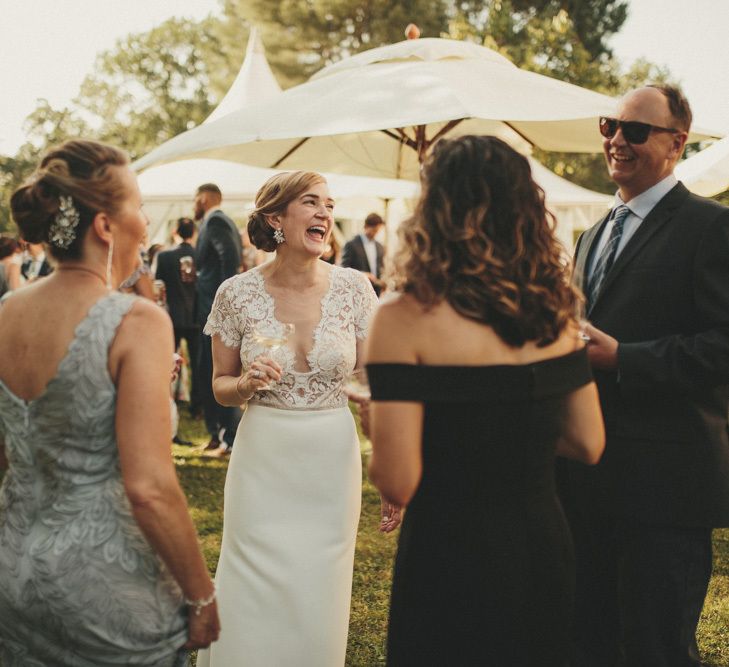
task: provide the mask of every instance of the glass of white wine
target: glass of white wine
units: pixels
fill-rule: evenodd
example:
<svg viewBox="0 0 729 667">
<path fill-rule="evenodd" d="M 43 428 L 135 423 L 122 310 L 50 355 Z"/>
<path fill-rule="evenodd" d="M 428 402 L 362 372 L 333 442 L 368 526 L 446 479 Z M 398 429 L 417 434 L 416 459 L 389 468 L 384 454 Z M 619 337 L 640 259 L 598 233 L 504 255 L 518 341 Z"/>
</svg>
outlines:
<svg viewBox="0 0 729 667">
<path fill-rule="evenodd" d="M 351 396 L 354 395 L 363 399 L 367 399 L 371 398 L 371 393 L 366 371 L 365 367 L 360 367 L 353 370 L 348 377 L 345 386 L 346 393 Z"/>
<path fill-rule="evenodd" d="M 283 359 L 276 353 L 289 342 L 295 331 L 295 325 L 291 323 L 277 323 L 261 323 L 254 328 L 253 336 L 256 344 L 264 348 L 264 352 L 262 356 L 266 356 L 280 364 Z M 270 388 L 276 383 L 270 380 L 267 387 Z"/>
</svg>

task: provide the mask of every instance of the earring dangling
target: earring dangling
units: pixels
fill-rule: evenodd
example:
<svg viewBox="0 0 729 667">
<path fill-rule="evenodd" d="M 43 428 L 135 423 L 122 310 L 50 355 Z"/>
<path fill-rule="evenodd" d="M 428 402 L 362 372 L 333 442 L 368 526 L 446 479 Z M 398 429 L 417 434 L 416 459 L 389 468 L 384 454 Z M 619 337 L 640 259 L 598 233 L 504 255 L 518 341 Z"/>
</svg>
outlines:
<svg viewBox="0 0 729 667">
<path fill-rule="evenodd" d="M 273 233 L 273 237 L 277 244 L 281 244 L 285 242 L 285 237 L 283 232 L 280 228 L 276 228 Z"/>
<path fill-rule="evenodd" d="M 106 283 L 107 289 L 112 290 L 112 269 L 113 247 L 113 235 L 110 240 L 109 247 L 107 256 L 106 273 Z"/>
</svg>

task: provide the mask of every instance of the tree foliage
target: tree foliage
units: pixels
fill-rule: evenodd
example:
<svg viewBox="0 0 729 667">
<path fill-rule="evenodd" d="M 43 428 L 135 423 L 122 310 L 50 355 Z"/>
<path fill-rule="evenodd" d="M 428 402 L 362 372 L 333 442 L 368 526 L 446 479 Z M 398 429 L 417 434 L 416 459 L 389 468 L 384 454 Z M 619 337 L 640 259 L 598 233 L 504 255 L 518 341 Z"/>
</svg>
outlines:
<svg viewBox="0 0 729 667">
<path fill-rule="evenodd" d="M 521 67 L 615 96 L 644 83 L 670 80 L 669 71 L 640 60 L 624 73 L 607 46 L 610 36 L 619 31 L 627 15 L 627 0 L 279 0 L 222 0 L 223 15 L 198 21 L 171 19 L 147 32 L 129 35 L 101 55 L 70 106 L 55 110 L 43 99 L 26 121 L 27 141 L 14 157 L 0 157 L 0 228 L 8 228 L 7 196 L 28 173 L 43 150 L 69 137 L 82 136 L 97 138 L 125 148 L 136 158 L 165 140 L 202 122 L 212 111 L 233 82 L 244 56 L 250 25 L 259 27 L 272 69 L 284 87 L 304 81 L 319 68 L 366 49 L 403 40 L 405 26 L 414 21 L 425 38 L 445 36 L 473 41 L 497 50 Z M 615 187 L 608 181 L 601 156 L 535 152 L 536 157 L 560 175 L 591 189 L 608 192 Z"/>
</svg>

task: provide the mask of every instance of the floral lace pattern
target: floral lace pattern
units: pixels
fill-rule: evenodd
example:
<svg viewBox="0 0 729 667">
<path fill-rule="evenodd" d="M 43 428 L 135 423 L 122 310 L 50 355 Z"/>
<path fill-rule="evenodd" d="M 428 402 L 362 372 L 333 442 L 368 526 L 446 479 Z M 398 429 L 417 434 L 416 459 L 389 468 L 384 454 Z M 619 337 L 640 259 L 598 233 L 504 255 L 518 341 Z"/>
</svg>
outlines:
<svg viewBox="0 0 729 667">
<path fill-rule="evenodd" d="M 310 371 L 300 371 L 295 368 L 295 352 L 286 345 L 278 351 L 277 358 L 283 369 L 282 378 L 271 389 L 255 393 L 250 402 L 285 409 L 325 409 L 345 406 L 348 402 L 342 387 L 356 364 L 356 342 L 366 337 L 370 319 L 377 305 L 377 298 L 367 278 L 356 270 L 334 266 L 331 271 L 329 288 L 321 301 L 321 318 L 313 333 L 313 344 L 306 358 Z M 275 306 L 273 297 L 268 293 L 260 267 L 228 279 L 220 285 L 204 331 L 207 335 L 218 335 L 225 346 L 239 348 L 243 373 L 247 370 L 252 362 L 267 351 L 255 341 L 253 333 L 257 326 L 281 327 L 274 314 Z"/>
<path fill-rule="evenodd" d="M 76 329 L 74 338 L 52 379 L 38 398 L 24 402 L 0 380 L 0 421 L 9 467 L 0 488 L 0 663 L 4 665 L 89 665 L 93 664 L 172 665 L 179 660 L 178 649 L 187 639 L 181 591 L 141 532 L 133 516 L 122 481 L 115 435 L 116 391 L 107 370 L 109 346 L 122 319 L 137 298 L 113 292 L 96 303 Z"/>
</svg>

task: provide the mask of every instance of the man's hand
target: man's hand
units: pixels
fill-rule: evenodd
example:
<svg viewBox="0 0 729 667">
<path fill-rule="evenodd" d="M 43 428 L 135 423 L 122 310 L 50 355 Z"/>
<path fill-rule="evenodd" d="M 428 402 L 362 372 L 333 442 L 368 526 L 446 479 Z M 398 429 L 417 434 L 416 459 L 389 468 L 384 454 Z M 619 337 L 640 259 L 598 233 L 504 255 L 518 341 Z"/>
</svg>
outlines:
<svg viewBox="0 0 729 667">
<path fill-rule="evenodd" d="M 587 344 L 588 357 L 593 368 L 604 370 L 613 370 L 617 369 L 617 360 L 618 342 L 616 339 L 586 322 L 584 329 L 585 334 L 589 335 L 589 340 Z"/>
</svg>

